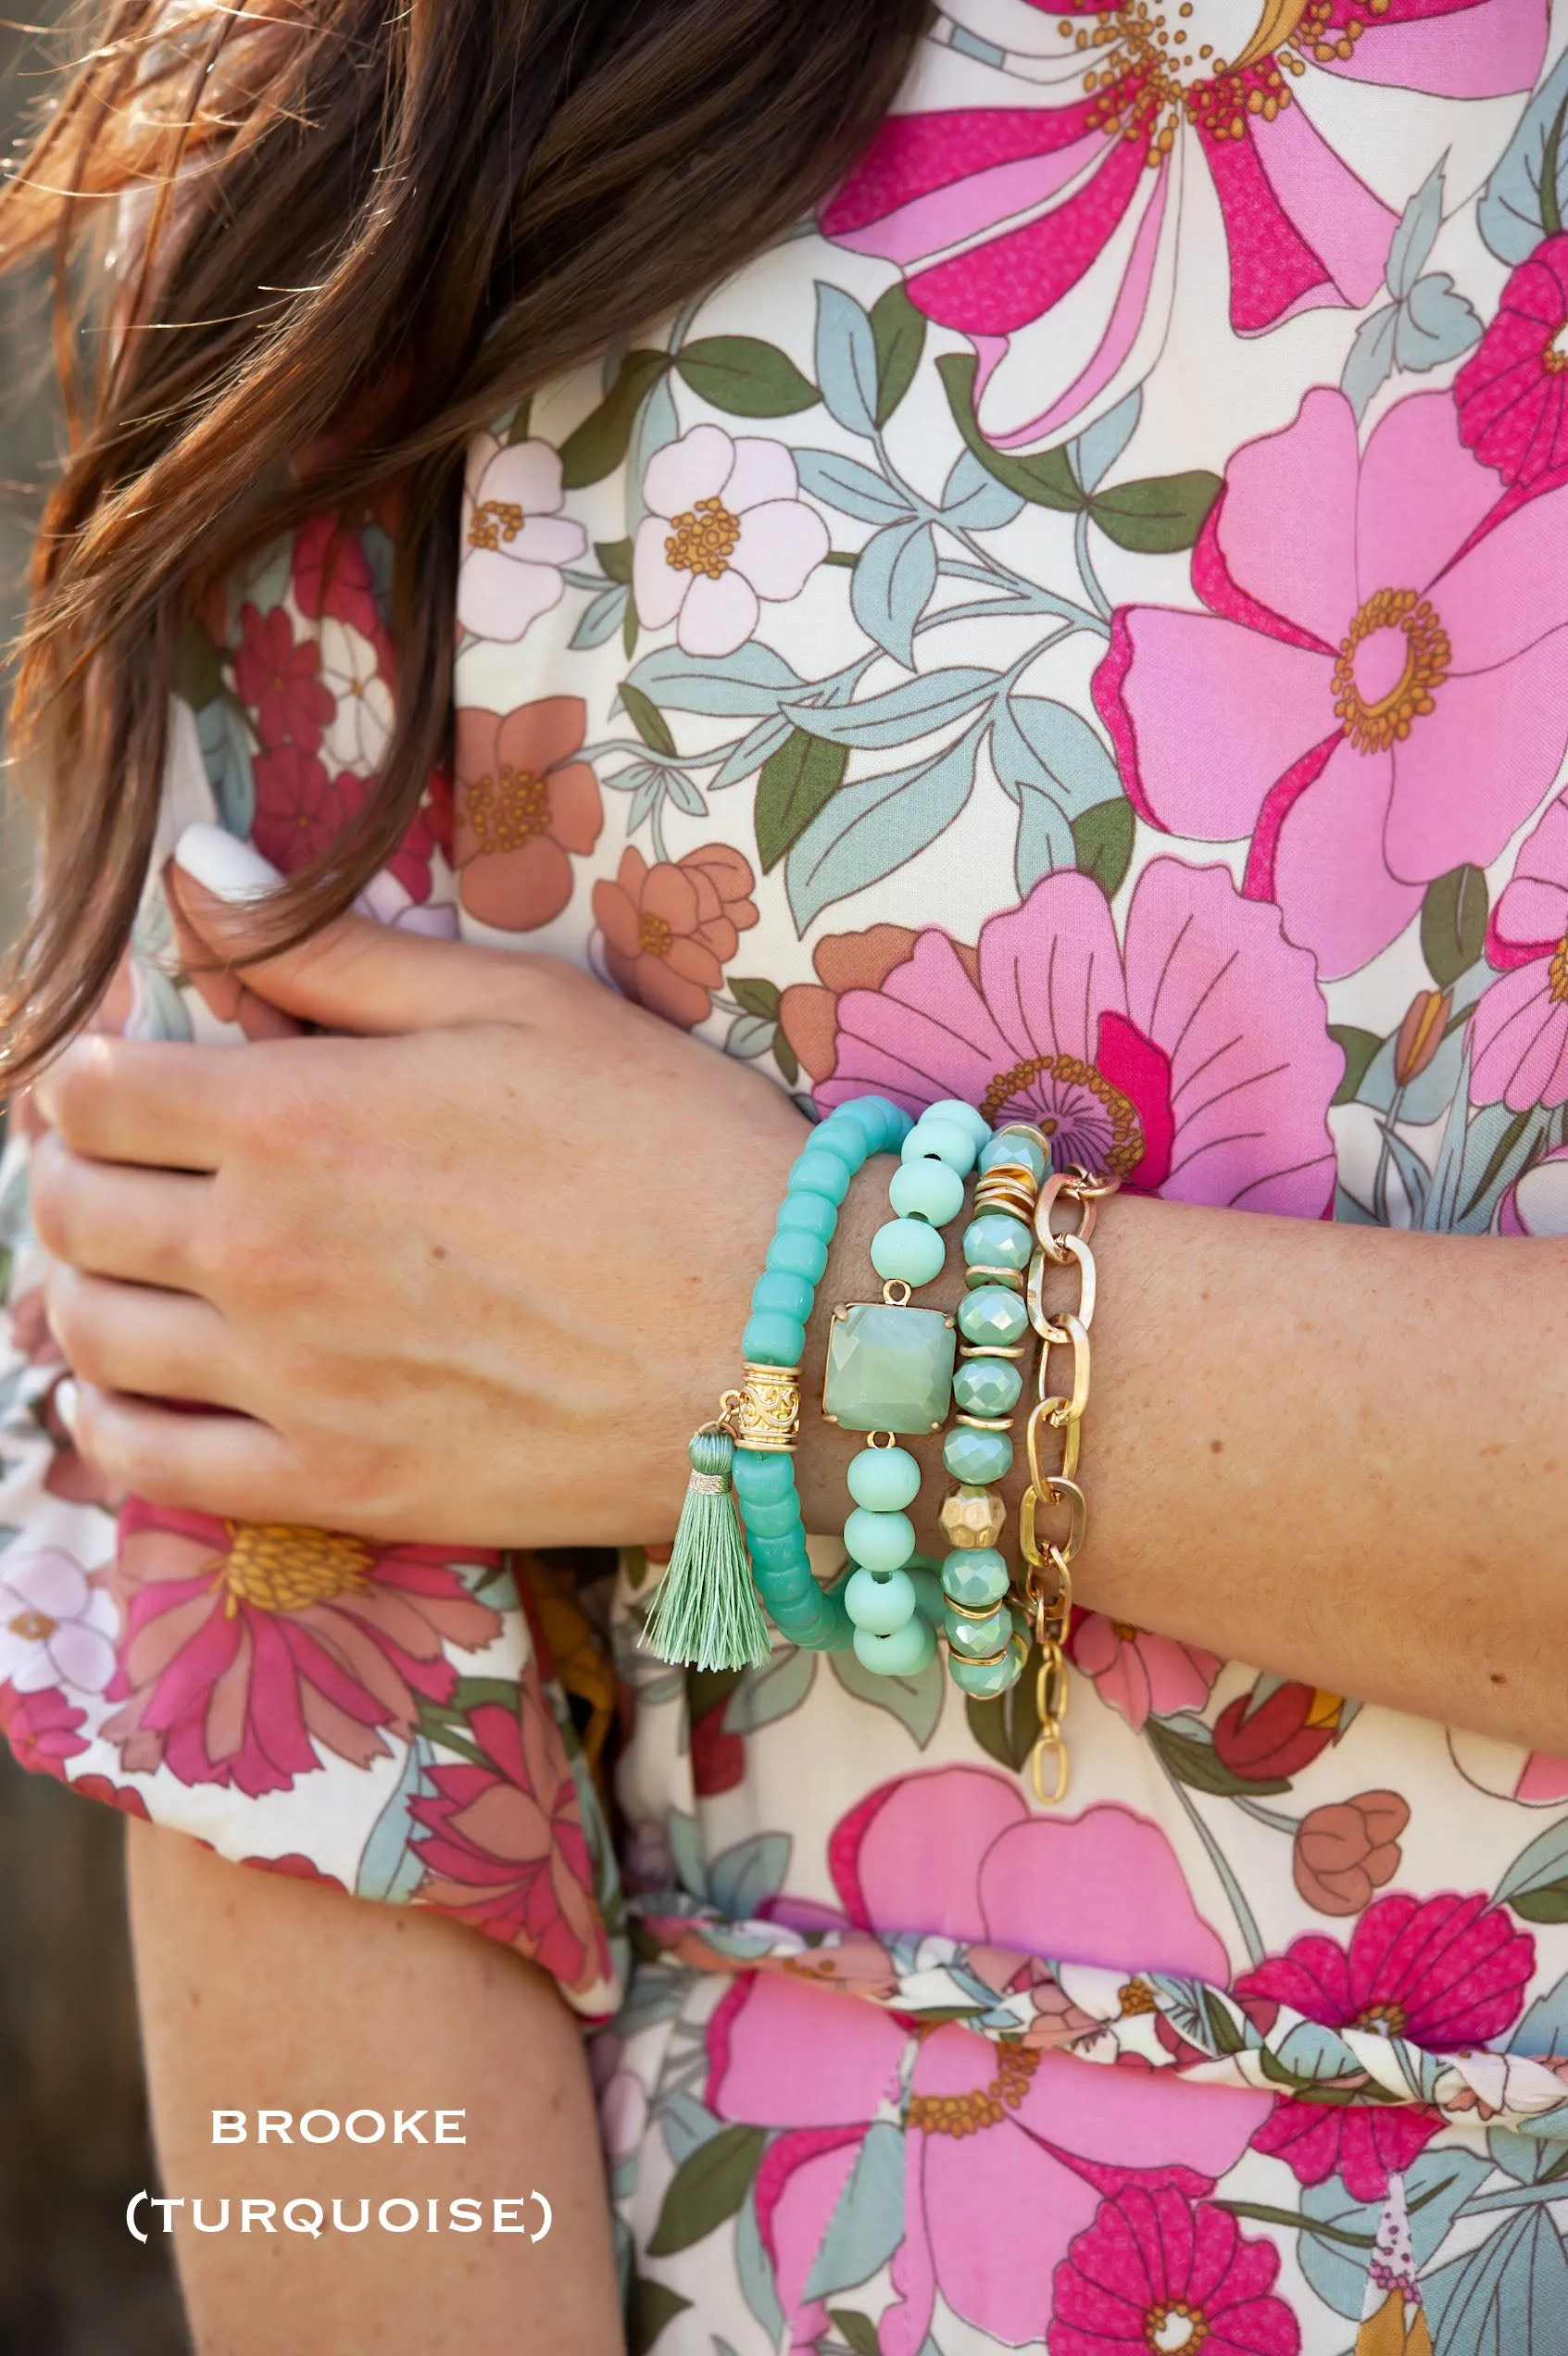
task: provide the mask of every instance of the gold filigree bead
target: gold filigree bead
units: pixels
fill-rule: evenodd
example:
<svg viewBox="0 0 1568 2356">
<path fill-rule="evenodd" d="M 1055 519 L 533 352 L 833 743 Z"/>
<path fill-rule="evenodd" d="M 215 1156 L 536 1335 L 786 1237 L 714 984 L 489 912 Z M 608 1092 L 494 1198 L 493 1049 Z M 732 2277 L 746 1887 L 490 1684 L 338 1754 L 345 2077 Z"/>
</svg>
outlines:
<svg viewBox="0 0 1568 2356">
<path fill-rule="evenodd" d="M 993 1547 L 997 1542 L 1006 1523 L 1006 1508 L 991 1490 L 967 1484 L 951 1492 L 943 1502 L 938 1520 L 951 1548 L 970 1549 Z"/>
<path fill-rule="evenodd" d="M 732 1428 L 738 1447 L 762 1451 L 792 1451 L 798 1442 L 800 1406 L 799 1368 L 782 1369 L 746 1361 L 744 1367 L 745 1385 L 734 1401 Z"/>
</svg>

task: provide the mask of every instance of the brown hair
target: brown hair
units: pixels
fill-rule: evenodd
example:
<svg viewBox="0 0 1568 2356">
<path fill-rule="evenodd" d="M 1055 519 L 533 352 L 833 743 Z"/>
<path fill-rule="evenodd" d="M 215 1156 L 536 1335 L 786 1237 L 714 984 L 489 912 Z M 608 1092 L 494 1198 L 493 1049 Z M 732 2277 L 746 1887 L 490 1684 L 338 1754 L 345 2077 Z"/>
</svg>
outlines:
<svg viewBox="0 0 1568 2356">
<path fill-rule="evenodd" d="M 443 752 L 447 727 L 460 476 L 467 440 L 525 395 L 670 314 L 811 211 L 846 170 L 890 104 L 929 12 L 929 0 L 99 0 L 97 33 L 0 204 L 0 269 L 40 252 L 52 257 L 70 448 L 38 540 L 12 740 L 30 751 L 44 846 L 44 890 L 18 953 L 5 1021 L 12 1086 L 88 1017 L 108 984 L 131 927 L 155 834 L 172 662 L 183 617 L 236 560 L 320 511 L 351 510 L 378 487 L 400 486 L 393 628 L 400 688 L 395 733 L 376 790 L 341 840 L 278 896 L 266 939 L 296 940 L 344 908 L 395 845 Z M 87 231 L 105 221 L 136 251 L 96 275 L 119 292 L 83 337 L 66 307 Z"/>
</svg>

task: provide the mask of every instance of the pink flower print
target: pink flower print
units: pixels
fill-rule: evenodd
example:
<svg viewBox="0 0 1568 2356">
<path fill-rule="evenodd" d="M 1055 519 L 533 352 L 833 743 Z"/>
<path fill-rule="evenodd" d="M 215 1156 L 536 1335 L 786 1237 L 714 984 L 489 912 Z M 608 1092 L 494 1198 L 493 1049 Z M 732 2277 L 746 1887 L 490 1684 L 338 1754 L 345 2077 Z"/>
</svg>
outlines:
<svg viewBox="0 0 1568 2356">
<path fill-rule="evenodd" d="M 804 2293 L 831 2214 L 872 2124 L 902 2116 L 906 2128 L 906 2238 L 892 2262 L 897 2302 L 878 2325 L 883 2356 L 912 2356 L 924 2344 L 938 2293 L 962 2320 L 1007 2346 L 1041 2337 L 1044 2277 L 1095 2216 L 1100 2192 L 1134 2181 L 1198 2195 L 1233 2165 L 1266 2112 L 1265 2098 L 1206 2087 L 1139 2070 L 1100 2067 L 1031 2046 L 997 2044 L 950 2024 L 914 2038 L 894 2015 L 831 1997 L 792 1974 L 760 1973 L 737 1981 L 710 2021 L 709 2104 L 722 2117 L 785 2131 L 770 2149 L 758 2180 L 758 2212 L 797 2351 L 829 2329 L 826 2306 Z M 1074 1821 L 1031 1816 L 1014 1782 L 985 1770 L 953 1766 L 882 1786 L 842 1820 L 830 1838 L 829 1863 L 849 1925 L 865 1931 L 941 1933 L 972 1944 L 1225 1979 L 1223 1944 L 1197 1913 L 1173 1853 L 1160 1831 L 1117 1806 L 1094 1806 Z M 1138 1956 L 1127 1954 L 1128 1895 L 1138 1893 Z M 1029 2219 L 1031 2265 L 1014 2263 L 1018 2217 Z"/>
<path fill-rule="evenodd" d="M 1396 938 L 1417 911 L 1427 883 L 1463 863 L 1489 864 L 1550 785 L 1568 739 L 1568 492 L 1541 496 L 1495 517 L 1497 478 L 1461 445 L 1454 405 L 1442 394 L 1415 395 L 1386 412 L 1359 457 L 1355 416 L 1338 391 L 1310 391 L 1291 426 L 1239 450 L 1193 556 L 1193 582 L 1207 612 L 1139 606 L 1120 609 L 1093 687 L 1132 799 L 1152 825 L 1203 841 L 1251 840 L 1244 887 L 1249 898 L 1277 901 L 1288 938 L 1311 949 L 1330 979 L 1357 971 Z"/>
<path fill-rule="evenodd" d="M 91 1583 L 82 1566 L 58 1548 L 45 1548 L 31 1553 L 10 1552 L 0 1556 L 0 1679 L 22 1694 L 57 1686 L 96 1694 L 103 1693 L 114 1672 L 118 1615 L 111 1596 Z"/>
<path fill-rule="evenodd" d="M 1507 281 L 1496 318 L 1454 380 L 1461 438 L 1507 484 L 1527 486 L 1568 463 L 1568 349 L 1563 346 L 1568 324 L 1568 234 L 1545 239 Z"/>
<path fill-rule="evenodd" d="M 1460 1773 L 1476 1788 L 1524 1806 L 1556 1806 L 1568 1799 L 1568 1760 L 1457 1728 L 1449 1728 L 1447 1736 L 1449 1754 Z M 1545 1232 L 1568 1233 L 1568 1225 Z"/>
<path fill-rule="evenodd" d="M 103 1727 L 130 1772 L 149 1772 L 165 1763 L 182 1783 L 234 1787 L 249 1797 L 287 1788 L 331 1755 L 362 1767 L 390 1751 L 385 1733 L 407 1738 L 419 1718 L 420 1698 L 446 1701 L 457 1683 L 444 1646 L 479 1650 L 500 1632 L 499 1616 L 472 1597 L 459 1574 L 433 1549 L 408 1545 L 381 1548 L 342 1534 L 278 1525 L 236 1524 L 132 1500 L 122 1512 L 117 1583 L 124 1598 L 126 1635 L 108 1697 L 122 1705 Z"/>
<path fill-rule="evenodd" d="M 1298 2356 L 1302 2337 L 1293 2312 L 1273 2292 L 1280 2259 L 1273 2243 L 1244 2237 L 1230 2212 L 1208 2204 L 1194 2206 L 1173 2189 L 1130 2187 L 1101 2202 L 1091 2225 L 1076 2238 L 1054 2276 L 1051 2322 L 1045 2337 L 1049 2356 L 1147 2356 L 1150 2349 L 1180 2356 Z"/>
<path fill-rule="evenodd" d="M 312 639 L 295 641 L 287 609 L 280 605 L 264 614 L 248 603 L 241 611 L 242 642 L 234 657 L 235 688 L 242 701 L 254 712 L 264 746 L 272 747 L 288 745 L 313 755 L 320 745 L 322 731 L 334 718 L 335 700 L 320 677 L 320 651 Z"/>
<path fill-rule="evenodd" d="M 336 516 L 328 514 L 311 518 L 300 526 L 294 544 L 291 577 L 295 600 L 303 617 L 315 623 L 328 618 L 345 623 L 375 645 L 384 672 L 390 676 L 390 641 L 376 603 L 372 576 L 361 538 Z"/>
<path fill-rule="evenodd" d="M 304 867 L 330 847 L 349 822 L 363 799 L 368 781 L 345 771 L 333 775 L 316 753 L 286 742 L 258 753 L 254 762 L 257 805 L 252 833 L 256 847 L 285 875 Z"/>
<path fill-rule="evenodd" d="M 1545 56 L 1546 9 L 1536 0 L 1386 0 L 1375 10 L 1354 0 L 1298 0 L 1244 17 L 1203 0 L 1185 19 L 1170 0 L 1103 0 L 1067 10 L 1035 0 L 1037 32 L 1019 7 L 1008 12 L 1009 70 L 988 78 L 1005 104 L 892 115 L 822 219 L 829 238 L 901 266 L 911 302 L 935 322 L 971 336 L 978 354 L 977 407 L 983 432 L 1004 447 L 1043 442 L 1123 397 L 1157 358 L 1183 287 L 1228 269 L 1230 323 L 1238 335 L 1257 334 L 1314 305 L 1364 306 L 1378 290 L 1404 191 L 1444 154 L 1475 97 L 1529 90 Z M 1350 106 L 1342 83 L 1390 84 L 1458 104 L 1425 107 L 1431 147 L 1403 152 L 1399 194 L 1387 185 L 1385 111 L 1374 102 Z M 1225 252 L 1216 251 L 1207 223 L 1216 201 Z M 972 69 L 972 86 L 984 97 L 987 76 Z"/>
<path fill-rule="evenodd" d="M 1160 1717 L 1203 1707 L 1222 1662 L 1209 1651 L 1110 1620 L 1093 1610 L 1075 1616 L 1071 1648 L 1074 1664 L 1094 1682 L 1100 1698 L 1121 1713 L 1135 1731 L 1141 1730 L 1150 1714 Z"/>
<path fill-rule="evenodd" d="M 1422 1901 L 1408 1894 L 1390 1895 L 1371 1905 L 1357 1922 L 1348 1949 L 1315 1933 L 1294 1941 L 1285 1957 L 1270 1959 L 1237 1981 L 1236 1994 L 1266 2034 L 1281 2003 L 1322 2025 L 1405 2038 L 1424 2049 L 1461 2049 L 1498 2039 L 1516 2020 L 1535 1968 L 1535 1942 L 1483 1894 L 1443 1893 Z M 1403 2171 L 1443 2123 L 1437 2113 L 1399 2106 L 1328 2107 L 1284 2097 L 1254 2139 L 1255 2148 L 1285 2159 L 1303 2184 L 1319 2184 L 1337 2171 L 1355 2199 L 1373 2202 L 1386 2196 L 1388 2175 Z"/>
<path fill-rule="evenodd" d="M 8 1743 L 17 1765 L 26 1772 L 48 1774 L 65 1782 L 65 1761 L 86 1751 L 89 1745 L 79 1730 L 86 1723 L 85 1712 L 53 1686 L 20 1692 L 9 1683 L 0 1682 L 0 1734 Z"/>
<path fill-rule="evenodd" d="M 536 1961 L 566 1989 L 586 1990 L 608 1979 L 611 1961 L 595 1904 L 592 1860 L 583 1824 L 581 1798 L 558 1727 L 539 1694 L 524 1686 L 515 1709 L 486 1701 L 470 1712 L 466 1731 L 482 1756 L 479 1764 L 437 1765 L 428 1771 L 434 1796 L 416 1800 L 410 1812 L 423 1831 L 417 1848 L 427 1872 L 417 1897 Z"/>
<path fill-rule="evenodd" d="M 1486 947 L 1487 961 L 1502 974 L 1481 996 L 1474 1013 L 1471 1094 L 1477 1103 L 1503 1102 L 1512 1112 L 1568 1102 L 1568 796 L 1555 800 L 1520 848 L 1513 874 L 1491 912 Z"/>
<path fill-rule="evenodd" d="M 559 452 L 541 440 L 502 445 L 492 434 L 480 434 L 470 446 L 463 502 L 458 611 L 460 626 L 480 638 L 509 642 L 521 639 L 534 620 L 559 602 L 563 593 L 562 568 L 583 558 L 587 543 L 583 526 L 559 513 L 565 501 Z"/>
<path fill-rule="evenodd" d="M 1332 1193 L 1334 1164 L 1325 1115 L 1342 1069 L 1308 957 L 1283 941 L 1277 913 L 1244 900 L 1226 871 L 1158 859 L 1141 874 L 1126 916 L 1123 947 L 1099 887 L 1076 871 L 1045 877 L 1022 906 L 988 921 L 972 953 L 935 929 L 920 934 L 908 959 L 891 969 L 878 990 L 851 989 L 837 999 L 836 1063 L 814 1093 L 823 1109 L 871 1090 L 914 1109 L 946 1097 L 963 1097 L 993 1121 L 1022 1117 L 1047 1130 L 1059 1165 L 1079 1160 L 1172 1199 L 1320 1217 Z"/>
<path fill-rule="evenodd" d="M 759 600 L 785 603 L 798 596 L 829 551 L 829 533 L 822 517 L 800 498 L 794 458 L 781 443 L 755 437 L 734 439 L 717 425 L 703 422 L 655 454 L 644 473 L 643 496 L 649 512 L 638 529 L 633 548 L 633 583 L 638 620 L 652 631 L 677 621 L 677 642 L 686 654 L 717 658 L 732 654 L 753 633 L 759 616 Z"/>
</svg>

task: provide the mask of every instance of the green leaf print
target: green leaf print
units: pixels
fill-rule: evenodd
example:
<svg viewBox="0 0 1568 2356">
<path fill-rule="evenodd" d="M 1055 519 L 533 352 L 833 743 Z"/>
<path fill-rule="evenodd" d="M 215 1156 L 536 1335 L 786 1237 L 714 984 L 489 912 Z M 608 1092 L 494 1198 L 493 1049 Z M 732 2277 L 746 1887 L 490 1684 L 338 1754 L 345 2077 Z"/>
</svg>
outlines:
<svg viewBox="0 0 1568 2356">
<path fill-rule="evenodd" d="M 970 1731 L 984 1749 L 1002 1766 L 1015 1773 L 1021 1771 L 1029 1756 L 1039 1731 L 1040 1723 L 1035 1698 L 1041 1657 L 1039 1648 L 1032 1644 L 1022 1675 L 1011 1688 L 1002 1696 L 988 1699 L 966 1698 L 965 1709 Z"/>
<path fill-rule="evenodd" d="M 1222 478 L 1210 471 L 1199 470 L 1162 478 L 1149 478 L 1123 483 L 1095 495 L 1088 510 L 1097 525 L 1120 547 L 1138 554 L 1170 554 L 1193 546 L 1223 487 Z"/>
<path fill-rule="evenodd" d="M 1507 1905 L 1526 1920 L 1543 1924 L 1568 1922 L 1568 1823 L 1549 1827 L 1520 1852 L 1499 1880 L 1494 1894 L 1495 1902 Z"/>
<path fill-rule="evenodd" d="M 1330 1035 L 1346 1058 L 1344 1074 L 1331 1100 L 1335 1107 L 1355 1102 L 1370 1065 L 1384 1043 L 1376 1034 L 1358 1026 L 1330 1024 Z"/>
<path fill-rule="evenodd" d="M 673 736 L 659 709 L 644 692 L 627 681 L 622 683 L 620 692 L 621 703 L 639 736 L 651 749 L 673 757 L 678 750 Z"/>
<path fill-rule="evenodd" d="M 1422 906 L 1420 931 L 1422 952 L 1437 988 L 1448 988 L 1482 956 L 1489 908 L 1485 872 L 1474 865 L 1462 865 L 1436 879 L 1427 888 Z"/>
<path fill-rule="evenodd" d="M 1109 899 L 1114 896 L 1125 876 L 1133 852 L 1135 825 L 1132 806 L 1123 796 L 1097 804 L 1072 823 L 1079 870 L 1099 884 Z"/>
<path fill-rule="evenodd" d="M 1564 2317 L 1568 2317 L 1568 2260 L 1556 2224 L 1549 2214 L 1539 2211 L 1519 2216 L 1480 2247 L 1441 2267 L 1423 2287 L 1435 2347 L 1441 2356 L 1526 2356 L 1526 2351 L 1551 2350 L 1562 2345 Z"/>
<path fill-rule="evenodd" d="M 885 289 L 870 313 L 876 359 L 875 422 L 879 428 L 884 426 L 903 399 L 916 373 L 922 352 L 927 326 L 926 318 L 910 301 L 901 281 Z"/>
<path fill-rule="evenodd" d="M 787 896 L 797 931 L 803 934 L 822 909 L 875 884 L 935 841 L 960 814 L 973 791 L 977 755 L 988 717 L 983 713 L 952 746 L 900 770 L 845 784 L 811 822 L 788 855 L 785 869 Z"/>
<path fill-rule="evenodd" d="M 1382 2201 L 1358 2202 L 1336 2175 L 1324 2183 L 1302 2188 L 1302 2230 L 1298 2254 L 1303 2272 L 1318 2294 L 1336 2313 L 1360 2318 L 1367 2268 L 1382 2210 Z M 1422 2153 L 1404 2174 L 1412 2249 L 1418 2267 L 1424 2267 L 1444 2242 L 1462 2204 L 1487 2176 L 1486 2161 L 1471 2152 L 1440 2149 Z"/>
<path fill-rule="evenodd" d="M 858 2311 L 829 2309 L 830 2320 L 836 2333 L 855 2356 L 880 2356 L 880 2344 L 877 2327 L 872 2320 Z"/>
<path fill-rule="evenodd" d="M 755 2177 L 767 2139 L 766 2129 L 735 2124 L 721 2131 L 693 2152 L 677 2171 L 667 2190 L 655 2230 L 646 2246 L 648 2254 L 657 2257 L 671 2256 L 694 2245 L 737 2213 Z"/>
<path fill-rule="evenodd" d="M 627 2306 L 627 2320 L 629 2356 L 646 2356 L 666 2325 L 678 2314 L 690 2307 L 691 2301 L 666 2286 L 646 2277 L 634 2275 L 630 2286 Z"/>
<path fill-rule="evenodd" d="M 761 771 L 755 808 L 755 823 L 759 861 L 764 872 L 771 871 L 842 784 L 847 762 L 847 747 L 829 744 L 797 728 L 784 746 L 766 761 Z"/>
<path fill-rule="evenodd" d="M 1516 265 L 1526 259 L 1543 237 L 1559 233 L 1568 208 L 1568 57 L 1563 57 L 1532 100 L 1481 197 L 1476 222 L 1487 246 L 1504 264 Z"/>
<path fill-rule="evenodd" d="M 673 364 L 687 387 L 711 407 L 728 414 L 750 418 L 778 418 L 815 407 L 820 397 L 816 388 L 783 351 L 760 339 L 743 335 L 722 335 L 695 340 L 682 347 Z"/>
<path fill-rule="evenodd" d="M 1088 504 L 1076 481 L 1065 451 L 1059 448 L 1026 458 L 1016 458 L 995 448 L 983 435 L 974 412 L 973 388 L 979 363 L 973 355 L 947 354 L 936 362 L 955 423 L 965 442 L 986 470 L 1027 501 L 1065 512 L 1078 512 Z"/>
<path fill-rule="evenodd" d="M 633 557 L 633 542 L 629 537 L 616 541 L 595 543 L 595 553 L 602 570 L 609 580 L 629 585 L 632 579 Z"/>
<path fill-rule="evenodd" d="M 901 1721 L 920 1748 L 926 1747 L 940 1720 L 948 1682 L 940 1657 L 933 1658 L 920 1673 L 906 1676 L 891 1676 L 866 1671 L 852 1649 L 829 1654 L 832 1671 L 847 1692 L 867 1703 L 886 1711 Z"/>
<path fill-rule="evenodd" d="M 608 477 L 625 457 L 636 415 L 645 398 L 670 364 L 667 353 L 650 349 L 635 349 L 625 355 L 611 390 L 584 421 L 570 434 L 560 447 L 563 486 L 569 490 L 583 488 Z"/>
</svg>

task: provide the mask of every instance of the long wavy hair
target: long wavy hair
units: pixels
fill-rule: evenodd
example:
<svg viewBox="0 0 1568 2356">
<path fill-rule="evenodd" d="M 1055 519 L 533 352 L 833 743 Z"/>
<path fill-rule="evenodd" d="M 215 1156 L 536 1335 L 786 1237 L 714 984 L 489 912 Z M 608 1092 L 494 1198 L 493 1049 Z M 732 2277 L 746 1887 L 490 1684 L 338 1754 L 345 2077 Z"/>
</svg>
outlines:
<svg viewBox="0 0 1568 2356">
<path fill-rule="evenodd" d="M 397 721 L 382 774 L 351 828 L 268 906 L 266 945 L 299 939 L 347 905 L 397 842 L 445 747 L 462 457 L 469 437 L 530 392 L 662 320 L 809 214 L 846 171 L 890 105 L 929 13 L 929 0 L 97 0 L 89 42 L 0 199 L 0 269 L 41 255 L 51 264 L 68 451 L 38 538 L 12 723 L 41 829 L 43 881 L 0 1009 L 6 1087 L 21 1084 L 94 1009 L 127 941 L 155 837 L 172 668 L 183 620 L 230 568 L 316 512 L 347 512 L 395 483 Z"/>
</svg>

